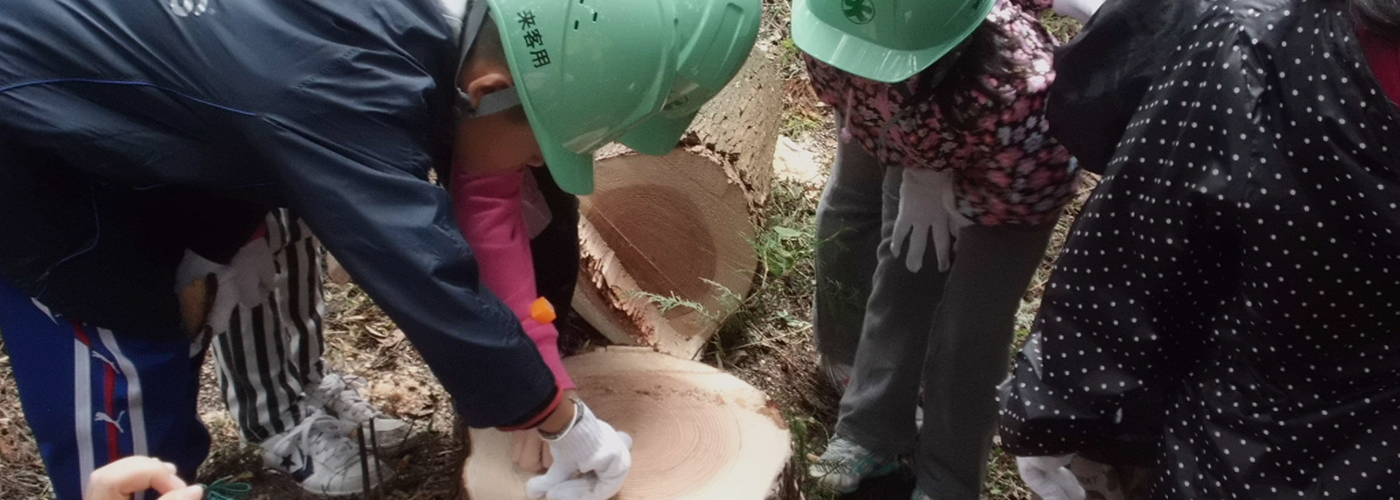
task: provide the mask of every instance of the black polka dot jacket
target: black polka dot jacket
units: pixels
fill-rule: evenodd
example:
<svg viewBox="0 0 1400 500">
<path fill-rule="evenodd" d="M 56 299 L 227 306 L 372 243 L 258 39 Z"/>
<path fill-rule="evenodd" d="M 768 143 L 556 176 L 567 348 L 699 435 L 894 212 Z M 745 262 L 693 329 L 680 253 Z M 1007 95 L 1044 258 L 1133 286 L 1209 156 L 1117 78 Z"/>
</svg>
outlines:
<svg viewBox="0 0 1400 500">
<path fill-rule="evenodd" d="M 1400 493 L 1400 258 L 1400 116 L 1366 66 L 1345 2 L 1325 0 L 1121 0 L 1108 2 L 1078 39 L 1059 52 L 1047 110 L 1053 135 L 1103 180 L 1074 227 L 1047 288 L 1035 328 L 1002 392 L 1001 440 L 1009 453 L 1024 456 L 1078 453 L 1102 461 L 1155 467 L 1154 499 L 1291 498 L 1389 498 Z"/>
</svg>

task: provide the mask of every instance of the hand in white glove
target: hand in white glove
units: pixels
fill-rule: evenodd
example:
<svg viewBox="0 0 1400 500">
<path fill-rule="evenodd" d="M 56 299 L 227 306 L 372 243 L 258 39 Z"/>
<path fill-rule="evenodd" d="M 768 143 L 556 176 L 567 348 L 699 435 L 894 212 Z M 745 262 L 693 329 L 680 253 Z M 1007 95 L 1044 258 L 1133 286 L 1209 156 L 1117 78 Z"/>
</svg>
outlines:
<svg viewBox="0 0 1400 500">
<path fill-rule="evenodd" d="M 538 500 L 547 496 L 549 500 L 607 500 L 619 492 L 631 468 L 631 437 L 625 433 L 619 432 L 595 416 L 588 407 L 580 403 L 577 407 L 579 414 L 571 428 L 555 441 L 548 440 L 554 460 L 552 465 L 546 473 L 527 481 L 527 493 L 530 498 Z"/>
<path fill-rule="evenodd" d="M 1044 500 L 1084 500 L 1086 496 L 1085 490 L 1074 475 L 1067 467 L 1070 463 L 1074 455 L 1057 456 L 1017 457 L 1017 463 L 1020 474 L 1027 486 Z"/>
<path fill-rule="evenodd" d="M 956 202 L 953 175 L 949 170 L 940 171 L 918 168 L 904 168 L 900 193 L 900 198 L 891 247 L 894 256 L 899 257 L 906 238 L 910 241 L 905 265 L 911 272 L 918 273 L 923 264 L 924 254 L 929 238 L 933 240 L 938 263 L 939 272 L 945 272 L 951 267 L 951 255 L 953 239 L 957 237 L 961 228 L 972 223 L 955 211 Z"/>
<path fill-rule="evenodd" d="M 177 270 L 176 294 L 180 294 L 194 281 L 214 275 L 216 286 L 213 301 L 204 317 L 204 325 L 227 325 L 235 306 L 253 307 L 261 303 L 275 285 L 276 269 L 271 250 L 265 238 L 257 238 L 244 245 L 226 266 L 208 260 L 194 252 L 187 250 Z"/>
</svg>

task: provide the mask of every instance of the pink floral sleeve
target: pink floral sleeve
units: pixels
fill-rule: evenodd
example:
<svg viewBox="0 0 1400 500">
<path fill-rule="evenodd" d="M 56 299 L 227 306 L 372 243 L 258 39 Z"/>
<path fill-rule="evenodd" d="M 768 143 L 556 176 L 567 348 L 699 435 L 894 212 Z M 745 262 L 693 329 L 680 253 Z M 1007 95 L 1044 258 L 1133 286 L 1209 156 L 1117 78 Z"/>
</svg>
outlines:
<svg viewBox="0 0 1400 500">
<path fill-rule="evenodd" d="M 1002 80 L 984 77 L 988 90 L 970 89 L 951 96 L 951 106 L 971 118 L 955 124 L 934 99 L 913 97 L 918 75 L 905 82 L 889 84 L 857 77 L 811 58 L 806 58 L 812 85 L 818 97 L 838 110 L 842 140 L 856 142 L 886 165 L 955 171 L 959 212 L 980 225 L 1037 224 L 1055 218 L 1074 193 L 1078 175 L 1071 166 L 1068 151 L 1051 137 L 1044 116 L 1045 96 L 1055 76 L 1051 64 L 1056 42 L 1032 14 L 1019 6 L 1025 4 L 1043 10 L 1051 5 L 1051 0 L 999 0 L 985 22 L 999 24 L 1009 36 L 1008 56 L 1018 64 L 1016 76 Z"/>
</svg>

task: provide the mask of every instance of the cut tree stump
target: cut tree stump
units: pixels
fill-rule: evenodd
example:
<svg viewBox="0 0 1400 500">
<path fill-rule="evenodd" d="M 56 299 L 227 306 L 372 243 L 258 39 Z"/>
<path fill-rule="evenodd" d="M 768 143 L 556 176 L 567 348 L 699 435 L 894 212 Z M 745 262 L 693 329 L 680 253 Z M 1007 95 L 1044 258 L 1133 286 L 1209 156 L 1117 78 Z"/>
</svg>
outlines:
<svg viewBox="0 0 1400 500">
<path fill-rule="evenodd" d="M 725 319 L 749 293 L 758 261 L 753 242 L 770 189 L 783 100 L 777 68 L 760 42 L 734 81 L 701 111 L 677 148 L 665 157 L 643 156 L 618 145 L 606 148 L 595 157 L 595 194 L 581 198 L 581 235 L 582 258 L 579 284 L 573 303 L 580 316 L 615 343 L 650 346 L 677 357 L 694 360 Z"/>
<path fill-rule="evenodd" d="M 763 500 L 770 497 L 791 455 L 790 436 L 784 420 L 763 392 L 720 370 L 698 362 L 682 360 L 644 348 L 616 347 L 565 359 L 566 366 L 580 388 L 580 396 L 601 419 L 633 436 L 632 471 L 616 500 Z M 466 497 L 477 500 L 526 500 L 525 482 L 538 473 L 517 471 L 511 460 L 509 435 L 498 430 L 470 430 L 471 453 L 462 470 Z"/>
</svg>

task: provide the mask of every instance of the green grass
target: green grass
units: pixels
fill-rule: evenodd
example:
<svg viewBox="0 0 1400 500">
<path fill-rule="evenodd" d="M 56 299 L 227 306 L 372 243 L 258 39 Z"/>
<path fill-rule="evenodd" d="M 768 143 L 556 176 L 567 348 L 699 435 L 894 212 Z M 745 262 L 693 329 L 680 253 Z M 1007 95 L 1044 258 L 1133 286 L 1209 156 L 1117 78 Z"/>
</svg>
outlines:
<svg viewBox="0 0 1400 500">
<path fill-rule="evenodd" d="M 824 449 L 830 433 L 820 422 L 813 418 L 788 415 L 788 422 L 793 442 L 793 452 L 790 462 L 791 469 L 798 479 L 797 484 L 802 498 L 809 500 L 835 500 L 838 496 L 833 492 L 820 488 L 816 484 L 807 474 L 808 469 L 814 462 L 813 457 L 820 454 Z"/>
<path fill-rule="evenodd" d="M 814 260 L 817 246 L 815 221 L 816 201 L 803 185 L 775 180 L 765 211 L 766 218 L 752 242 L 759 264 L 751 294 L 737 303 L 712 340 L 707 360 L 721 367 L 781 362 L 811 349 L 812 331 L 809 317 L 816 286 Z M 819 488 L 807 472 L 813 457 L 823 452 L 830 435 L 827 423 L 834 421 L 834 408 L 809 403 L 818 396 L 809 394 L 811 386 L 821 385 L 809 361 L 798 372 L 788 371 L 780 376 L 785 379 L 760 383 L 775 399 L 788 401 L 783 405 L 793 444 L 788 473 L 782 481 L 780 499 L 835 500 L 836 496 Z M 724 303 L 734 303 L 738 297 L 730 293 Z M 797 379 L 808 379 L 806 385 Z"/>
<path fill-rule="evenodd" d="M 828 126 L 824 117 L 820 116 L 815 116 L 805 113 L 799 113 L 795 112 L 786 114 L 780 127 L 780 134 L 790 137 L 802 137 L 808 134 L 822 130 Z"/>
<path fill-rule="evenodd" d="M 1081 24 L 1078 21 L 1068 17 L 1060 15 L 1052 11 L 1048 10 L 1040 17 L 1041 24 L 1054 36 L 1062 42 L 1066 42 L 1078 34 L 1081 28 Z"/>
<path fill-rule="evenodd" d="M 717 356 L 723 358 L 742 346 L 762 345 L 781 336 L 810 332 L 810 323 L 793 312 L 810 310 L 810 302 L 815 293 L 815 215 L 816 203 L 806 196 L 801 185 L 779 181 L 774 183 L 767 210 L 768 218 L 752 243 L 759 261 L 754 287 L 749 297 L 739 302 L 714 338 Z M 734 295 L 727 290 L 723 290 L 732 299 Z M 725 344 L 736 347 L 724 349 Z"/>
<path fill-rule="evenodd" d="M 707 318 L 715 318 L 718 313 L 710 310 L 700 303 L 680 298 L 673 294 L 669 295 L 663 295 L 641 291 L 634 291 L 633 294 L 645 298 L 652 304 L 663 314 L 667 313 L 678 308 L 688 309 L 696 312 Z"/>
<path fill-rule="evenodd" d="M 793 39 L 789 38 L 784 38 L 780 43 L 782 49 L 780 61 L 784 67 L 800 66 L 802 64 L 801 51 L 798 47 Z"/>
</svg>

